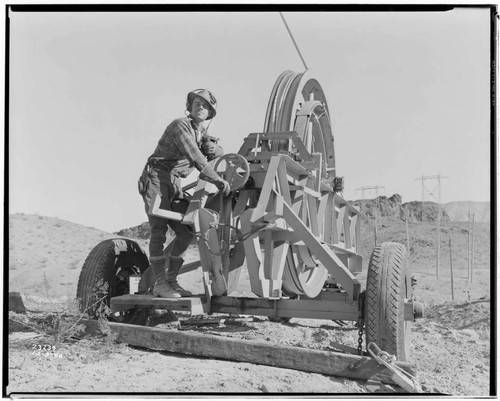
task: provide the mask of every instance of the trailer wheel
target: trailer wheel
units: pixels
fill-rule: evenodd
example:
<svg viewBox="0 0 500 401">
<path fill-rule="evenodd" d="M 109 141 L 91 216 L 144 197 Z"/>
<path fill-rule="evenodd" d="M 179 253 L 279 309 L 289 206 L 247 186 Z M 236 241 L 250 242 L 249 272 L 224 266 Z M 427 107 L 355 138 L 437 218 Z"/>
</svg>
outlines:
<svg viewBox="0 0 500 401">
<path fill-rule="evenodd" d="M 410 343 L 411 321 L 404 321 L 404 306 L 405 300 L 411 300 L 412 296 L 411 279 L 408 263 L 408 254 L 403 244 L 387 242 L 375 248 L 369 260 L 365 304 L 366 345 L 374 341 L 380 349 L 396 356 L 397 360 L 408 361 L 410 353 Z"/>
<path fill-rule="evenodd" d="M 129 293 L 129 276 L 133 274 L 140 274 L 144 272 L 149 265 L 148 257 L 137 243 L 129 239 L 119 238 L 103 241 L 93 248 L 84 262 L 77 286 L 77 298 L 80 299 L 80 309 L 82 312 L 86 311 L 89 316 L 96 317 L 96 310 L 97 306 L 92 306 L 95 301 L 95 296 L 101 297 L 105 294 L 96 288 L 100 281 L 108 284 L 108 292 L 104 303 L 109 306 L 112 297 Z"/>
</svg>

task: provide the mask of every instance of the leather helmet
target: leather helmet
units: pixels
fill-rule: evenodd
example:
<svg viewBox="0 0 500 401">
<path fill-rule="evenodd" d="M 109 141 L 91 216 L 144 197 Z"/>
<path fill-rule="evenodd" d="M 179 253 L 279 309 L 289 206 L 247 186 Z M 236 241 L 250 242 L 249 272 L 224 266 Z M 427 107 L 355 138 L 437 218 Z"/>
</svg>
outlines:
<svg viewBox="0 0 500 401">
<path fill-rule="evenodd" d="M 207 120 L 211 119 L 216 116 L 216 111 L 217 103 L 216 99 L 211 92 L 206 89 L 196 89 L 188 93 L 186 103 L 186 108 L 190 113 L 192 106 L 192 104 L 195 98 L 196 97 L 200 97 L 207 101 L 210 107 L 209 113 L 207 119 Z"/>
</svg>

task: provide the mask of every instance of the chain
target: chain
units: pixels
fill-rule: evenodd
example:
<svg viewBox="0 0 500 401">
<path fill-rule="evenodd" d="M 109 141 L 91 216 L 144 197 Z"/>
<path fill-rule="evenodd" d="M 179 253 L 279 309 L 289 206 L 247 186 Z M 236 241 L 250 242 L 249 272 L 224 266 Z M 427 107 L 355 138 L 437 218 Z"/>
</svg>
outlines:
<svg viewBox="0 0 500 401">
<path fill-rule="evenodd" d="M 364 321 L 365 300 L 366 292 L 364 291 L 360 293 L 359 300 L 359 315 L 357 323 L 358 329 L 358 345 L 357 349 L 360 356 L 363 355 L 363 339 L 365 320 Z"/>
<path fill-rule="evenodd" d="M 358 354 L 361 356 L 363 353 L 363 344 L 364 324 L 364 320 L 361 316 L 358 320 L 358 348 L 357 346 Z"/>
</svg>

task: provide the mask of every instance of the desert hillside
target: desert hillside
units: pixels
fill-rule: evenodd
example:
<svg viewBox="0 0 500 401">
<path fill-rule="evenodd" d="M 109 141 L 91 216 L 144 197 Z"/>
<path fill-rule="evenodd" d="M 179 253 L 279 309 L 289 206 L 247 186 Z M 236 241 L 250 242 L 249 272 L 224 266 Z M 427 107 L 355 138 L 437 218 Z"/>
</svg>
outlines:
<svg viewBox="0 0 500 401">
<path fill-rule="evenodd" d="M 359 248 L 364 260 L 364 270 L 357 277 L 365 288 L 367 264 L 375 242 L 394 241 L 409 245 L 412 272 L 417 284 L 414 293 L 415 299 L 426 304 L 426 316 L 414 322 L 411 337 L 411 362 L 416 365 L 418 379 L 425 393 L 458 396 L 488 396 L 495 370 L 491 370 L 490 321 L 489 298 L 492 280 L 490 223 L 477 222 L 474 231 L 474 284 L 467 277 L 469 233 L 466 222 L 451 221 L 447 212 L 432 205 L 402 204 L 398 196 L 361 203 L 361 238 Z M 268 366 L 192 356 L 117 345 L 113 349 L 103 341 L 98 343 L 84 339 L 56 345 L 61 359 L 38 358 L 32 355 L 33 340 L 21 341 L 23 333 L 11 332 L 9 336 L 9 392 L 72 392 L 156 392 L 164 394 L 193 393 L 326 393 L 333 394 L 391 392 L 398 391 L 391 387 L 368 382 Z M 49 317 L 76 295 L 76 287 L 83 262 L 92 248 L 105 239 L 122 236 L 134 238 L 147 252 L 148 224 L 128 228 L 113 234 L 58 219 L 35 215 L 9 215 L 9 291 L 20 291 L 28 311 L 28 318 L 34 321 L 50 311 Z M 227 323 L 189 326 L 186 319 L 182 321 L 183 329 L 194 332 L 329 351 L 339 346 L 356 347 L 358 343 L 358 329 L 350 322 L 304 319 L 293 319 L 288 323 L 281 323 L 255 316 L 242 318 L 241 322 L 221 319 Z M 201 274 L 198 268 L 179 277 L 180 284 L 195 293 L 202 293 Z M 436 275 L 436 210 L 441 214 L 439 279 Z M 190 262 L 197 257 L 197 250 L 193 246 L 186 256 Z M 248 284 L 248 273 L 244 268 L 240 282 Z M 408 237 L 405 220 L 400 218 L 409 214 Z M 158 380 L 167 369 L 169 380 Z M 451 278 L 451 265 L 454 273 L 453 288 Z M 251 296 L 242 289 L 240 296 Z"/>
<path fill-rule="evenodd" d="M 9 216 L 9 291 L 19 291 L 23 293 L 51 298 L 56 297 L 74 297 L 76 293 L 76 286 L 83 262 L 93 247 L 103 240 L 117 237 L 117 235 L 56 218 L 30 214 L 14 214 Z"/>
<path fill-rule="evenodd" d="M 115 233 L 109 233 L 60 219 L 30 214 L 14 214 L 9 216 L 9 290 L 45 297 L 73 297 L 76 293 L 76 287 L 83 262 L 92 248 L 105 239 L 120 237 L 135 238 L 147 253 L 147 240 L 149 236 L 149 226 L 146 222 L 139 226 L 127 228 Z M 407 245 L 405 218 L 406 209 L 410 217 L 408 226 L 410 250 L 413 272 L 422 275 L 422 281 L 428 280 L 436 272 L 436 208 L 432 205 L 423 205 L 419 202 L 402 203 L 398 194 L 389 198 L 381 197 L 377 200 L 356 201 L 362 215 L 360 251 L 364 260 L 364 271 L 359 278 L 363 280 L 369 258 L 375 244 L 375 221 L 377 225 L 377 242 L 394 241 Z M 456 274 L 455 281 L 457 293 L 466 291 L 462 282 L 467 274 L 468 253 L 467 248 L 469 239 L 466 222 L 450 221 L 447 210 L 441 209 L 441 223 L 440 280 L 450 280 L 450 263 L 449 242 L 452 241 L 453 263 Z M 490 271 L 490 224 L 477 222 L 475 228 L 475 248 L 474 263 L 476 271 Z M 484 291 L 482 286 L 473 288 L 478 296 L 489 295 L 489 285 L 486 285 Z M 374 212 L 376 205 L 379 205 L 378 214 Z M 192 257 L 196 258 L 194 247 Z"/>
<path fill-rule="evenodd" d="M 475 222 L 487 223 L 491 220 L 490 213 L 490 202 L 474 202 L 470 201 L 468 202 L 451 202 L 441 205 L 445 209 L 451 221 L 468 221 L 469 213 L 474 214 L 474 218 Z"/>
</svg>

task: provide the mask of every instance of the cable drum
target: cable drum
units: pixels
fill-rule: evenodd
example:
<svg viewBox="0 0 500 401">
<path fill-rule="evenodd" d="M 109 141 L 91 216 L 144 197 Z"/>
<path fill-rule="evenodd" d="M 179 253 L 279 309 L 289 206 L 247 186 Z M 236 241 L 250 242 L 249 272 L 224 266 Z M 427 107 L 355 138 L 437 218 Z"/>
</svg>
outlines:
<svg viewBox="0 0 500 401">
<path fill-rule="evenodd" d="M 287 69 L 279 76 L 272 90 L 268 104 L 264 125 L 264 133 L 296 131 L 310 154 L 321 153 L 322 157 L 322 178 L 326 178 L 325 182 L 333 182 L 335 171 L 334 142 L 326 97 L 318 81 L 311 74 L 309 70 L 304 73 L 296 73 Z M 287 296 L 303 295 L 313 298 L 319 294 L 328 276 L 328 270 L 316 261 L 305 245 L 292 245 L 287 255 L 283 277 L 283 291 Z M 270 144 L 272 152 L 281 152 L 289 150 L 289 143 L 288 139 L 278 140 Z"/>
</svg>

